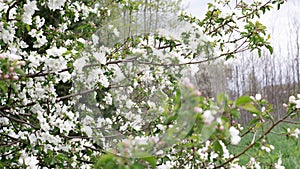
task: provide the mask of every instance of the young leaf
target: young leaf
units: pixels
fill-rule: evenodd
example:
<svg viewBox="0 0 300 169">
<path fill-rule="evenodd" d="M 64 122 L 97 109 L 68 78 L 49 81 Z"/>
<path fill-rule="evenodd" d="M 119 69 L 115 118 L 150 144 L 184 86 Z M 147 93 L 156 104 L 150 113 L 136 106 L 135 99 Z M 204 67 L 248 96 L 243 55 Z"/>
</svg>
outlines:
<svg viewBox="0 0 300 169">
<path fill-rule="evenodd" d="M 253 100 L 248 96 L 243 96 L 239 97 L 235 102 L 235 105 L 238 106 L 244 105 L 251 102 Z"/>
<path fill-rule="evenodd" d="M 241 108 L 242 108 L 247 111 L 258 115 L 260 114 L 260 111 L 258 110 L 257 109 L 253 104 L 249 103 L 246 104 L 241 106 Z"/>
<path fill-rule="evenodd" d="M 15 66 L 14 71 L 22 76 L 26 76 L 26 73 L 21 69 L 16 67 Z"/>
<path fill-rule="evenodd" d="M 138 157 L 142 160 L 147 162 L 153 167 L 151 168 L 155 168 L 156 164 L 156 159 L 150 154 L 146 152 L 142 151 L 138 151 L 133 154 Z"/>
</svg>

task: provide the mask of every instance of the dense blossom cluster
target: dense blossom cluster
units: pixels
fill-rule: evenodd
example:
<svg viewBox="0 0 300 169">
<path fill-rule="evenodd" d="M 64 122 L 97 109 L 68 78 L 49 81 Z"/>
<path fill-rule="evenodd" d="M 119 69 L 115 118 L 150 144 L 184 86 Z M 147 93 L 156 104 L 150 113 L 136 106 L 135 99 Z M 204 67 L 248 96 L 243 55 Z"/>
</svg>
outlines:
<svg viewBox="0 0 300 169">
<path fill-rule="evenodd" d="M 260 150 L 270 152 L 274 147 L 262 139 L 271 131 L 266 132 L 255 138 L 259 128 L 252 127 L 263 120 L 273 120 L 270 116 L 271 110 L 264 108 L 268 104 L 258 95 L 251 97 L 241 97 L 232 102 L 224 95 L 220 95 L 216 100 L 203 97 L 189 80 L 181 77 L 196 73 L 198 69 L 194 64 L 205 62 L 222 57 L 229 58 L 241 51 L 259 49 L 263 46 L 271 50 L 265 36 L 265 27 L 258 22 L 253 23 L 251 19 L 261 5 L 267 8 L 271 1 L 266 4 L 256 1 L 248 10 L 224 15 L 221 11 L 228 1 L 221 1 L 209 5 L 209 12 L 203 21 L 182 14 L 181 19 L 189 21 L 192 25 L 189 30 L 178 35 L 168 35 L 162 30 L 158 34 L 134 36 L 117 43 L 114 48 L 101 45 L 96 29 L 111 13 L 102 1 L 87 2 L 83 1 L 49 0 L 50 1 L 20 0 L 0 2 L 0 114 L 0 167 L 7 168 L 11 167 L 38 168 L 91 168 L 94 164 L 102 166 L 107 154 L 114 153 L 116 158 L 121 156 L 130 157 L 139 157 L 153 167 L 162 168 L 227 168 L 260 168 L 260 161 L 253 157 L 243 167 L 239 162 L 240 155 L 233 154 L 228 147 L 238 145 L 242 138 L 242 133 L 254 133 L 253 141 L 245 150 L 251 149 L 257 142 L 264 142 Z M 238 117 L 242 109 L 254 115 L 256 121 L 245 129 L 233 119 Z M 300 109 L 299 98 L 291 97 L 287 106 L 290 111 L 286 118 Z M 288 129 L 288 134 L 298 139 L 299 129 Z M 239 28 L 237 25 L 242 18 L 250 18 L 245 27 Z M 110 25 L 114 37 L 119 37 L 119 31 Z M 280 157 L 277 164 L 270 164 L 276 168 L 283 168 Z M 130 4 L 129 1 L 119 1 L 111 3 Z M 239 42 L 240 46 L 232 47 L 232 42 Z M 213 47 L 219 47 L 218 52 L 213 53 Z M 116 160 L 117 165 L 129 165 L 121 162 Z M 273 122 L 271 129 L 278 124 Z M 153 163 L 152 155 L 157 158 Z M 218 41 L 223 34 L 225 38 Z M 100 162 L 96 164 L 98 157 Z M 206 38 L 201 38 L 205 34 Z"/>
</svg>

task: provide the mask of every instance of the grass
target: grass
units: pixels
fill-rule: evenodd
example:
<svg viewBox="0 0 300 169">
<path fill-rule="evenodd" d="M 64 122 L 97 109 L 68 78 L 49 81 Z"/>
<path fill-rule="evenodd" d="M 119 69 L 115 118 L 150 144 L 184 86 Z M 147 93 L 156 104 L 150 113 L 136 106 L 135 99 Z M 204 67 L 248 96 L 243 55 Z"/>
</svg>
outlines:
<svg viewBox="0 0 300 169">
<path fill-rule="evenodd" d="M 261 148 L 262 145 L 260 144 L 255 145 L 255 146 L 246 152 L 246 154 L 241 156 L 240 159 L 239 163 L 242 164 L 247 164 L 251 156 L 255 158 L 258 157 L 259 161 L 262 161 L 262 168 L 273 168 L 268 164 L 277 162 L 278 158 L 281 157 L 283 164 L 284 165 L 286 169 L 300 169 L 300 134 L 298 139 L 294 138 L 287 138 L 287 136 L 283 135 L 278 135 L 278 134 L 283 133 L 284 129 L 282 128 L 293 128 L 297 127 L 300 128 L 300 125 L 296 126 L 295 126 L 283 124 L 282 125 L 275 128 L 274 131 L 277 134 L 271 133 L 268 135 L 267 139 L 269 144 L 274 146 L 276 148 L 269 153 L 265 152 L 267 151 L 262 151 Z M 242 151 L 246 146 L 250 144 L 253 138 L 253 134 L 249 134 L 244 137 L 239 145 L 239 147 L 235 146 L 229 147 L 232 153 L 236 154 Z"/>
</svg>

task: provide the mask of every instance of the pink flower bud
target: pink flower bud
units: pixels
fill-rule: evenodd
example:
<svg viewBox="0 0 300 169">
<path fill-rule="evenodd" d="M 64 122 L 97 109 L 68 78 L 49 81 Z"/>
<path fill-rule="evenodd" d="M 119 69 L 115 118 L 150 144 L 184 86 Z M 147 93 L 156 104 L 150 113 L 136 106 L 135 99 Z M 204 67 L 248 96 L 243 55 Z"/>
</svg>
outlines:
<svg viewBox="0 0 300 169">
<path fill-rule="evenodd" d="M 27 63 L 24 61 L 20 61 L 19 65 L 20 64 L 22 66 L 23 66 Z"/>
<path fill-rule="evenodd" d="M 224 130 L 224 126 L 220 126 L 220 128 L 219 128 L 222 132 Z"/>
<path fill-rule="evenodd" d="M 196 90 L 195 93 L 196 96 L 201 96 L 203 94 L 198 90 Z"/>
<path fill-rule="evenodd" d="M 8 73 L 7 75 L 6 73 L 4 76 L 4 79 L 8 79 L 9 77 Z"/>
<path fill-rule="evenodd" d="M 15 75 L 15 76 L 12 77 L 13 80 L 18 80 L 19 78 L 19 77 Z"/>
<path fill-rule="evenodd" d="M 194 107 L 194 112 L 198 113 L 202 113 L 203 112 L 202 108 L 196 107 Z"/>
<path fill-rule="evenodd" d="M 16 72 L 11 72 L 12 77 L 13 76 L 16 75 Z"/>
<path fill-rule="evenodd" d="M 3 59 L 4 58 L 1 54 L 0 57 L 0 59 Z"/>
<path fill-rule="evenodd" d="M 12 65 L 10 68 L 9 66 L 9 71 L 12 72 L 14 71 L 14 67 Z"/>
</svg>

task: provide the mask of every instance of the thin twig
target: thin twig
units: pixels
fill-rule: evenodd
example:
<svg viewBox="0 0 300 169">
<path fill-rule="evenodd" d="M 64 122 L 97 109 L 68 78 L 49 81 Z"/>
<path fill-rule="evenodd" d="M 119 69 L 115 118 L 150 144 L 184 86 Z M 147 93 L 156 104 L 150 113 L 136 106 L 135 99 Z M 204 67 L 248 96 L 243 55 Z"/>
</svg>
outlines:
<svg viewBox="0 0 300 169">
<path fill-rule="evenodd" d="M 289 117 L 290 117 L 291 114 L 295 112 L 293 111 L 292 111 L 282 118 L 275 123 L 266 131 L 255 141 L 248 146 L 241 152 L 228 160 L 220 165 L 215 167 L 214 169 L 220 168 L 225 166 L 227 164 L 231 162 L 235 159 L 246 153 L 249 149 L 253 147 L 257 142 L 261 140 L 273 130 L 274 128 L 275 127 Z"/>
</svg>

